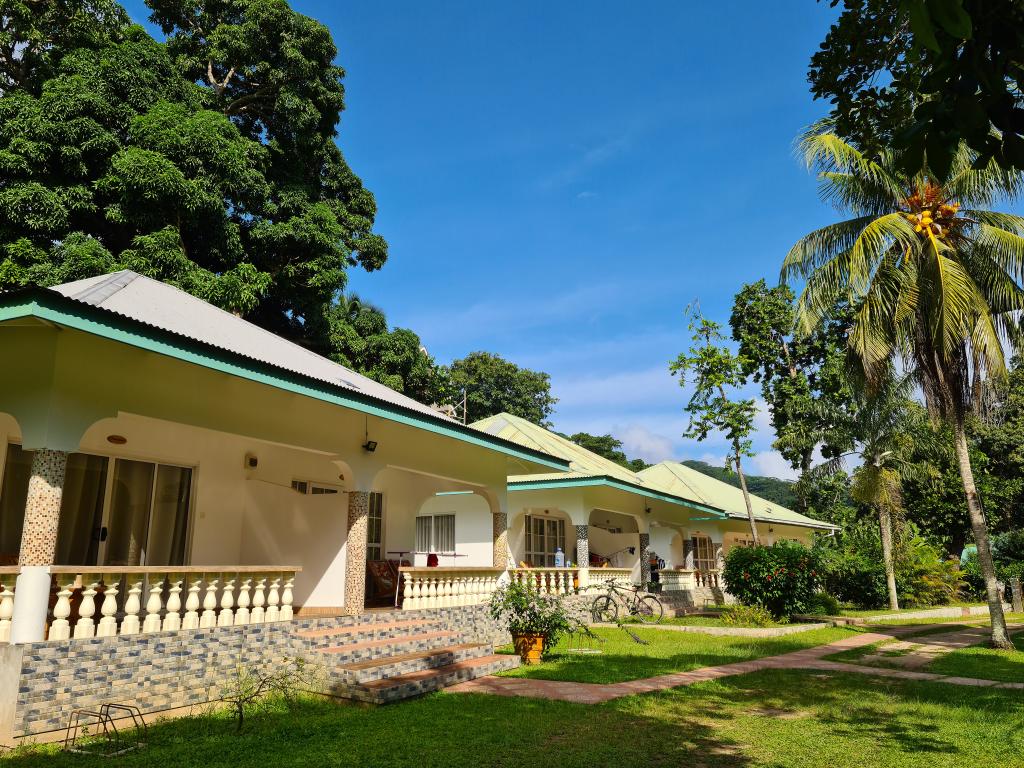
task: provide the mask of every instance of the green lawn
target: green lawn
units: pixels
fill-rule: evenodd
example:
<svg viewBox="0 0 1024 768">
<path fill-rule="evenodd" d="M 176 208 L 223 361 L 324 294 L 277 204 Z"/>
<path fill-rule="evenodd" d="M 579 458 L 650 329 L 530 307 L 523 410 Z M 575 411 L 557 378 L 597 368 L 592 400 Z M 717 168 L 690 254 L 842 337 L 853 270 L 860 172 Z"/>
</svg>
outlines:
<svg viewBox="0 0 1024 768">
<path fill-rule="evenodd" d="M 959 676 L 1008 682 L 1024 682 L 1024 632 L 1018 632 L 1012 637 L 1017 651 L 1005 651 L 981 646 L 959 649 L 939 658 L 927 667 L 927 671 L 947 675 Z"/>
<path fill-rule="evenodd" d="M 235 735 L 232 722 L 223 713 L 172 721 L 150 728 L 147 749 L 112 760 L 59 753 L 54 746 L 0 758 L 0 764 L 12 768 L 97 768 L 114 765 L 129 768 L 261 768 L 387 766 L 391 768 L 461 768 L 471 766 L 561 768 L 641 768 L 687 766 L 706 768 L 918 768 L 981 768 L 991 766 L 1020 766 L 1024 745 L 1024 705 L 1018 692 L 791 671 L 767 671 L 653 694 L 623 698 L 597 706 L 482 695 L 438 694 L 388 707 L 372 708 L 311 699 L 300 701 L 289 711 L 283 704 L 251 719 L 242 735 Z"/>
<path fill-rule="evenodd" d="M 1024 682 L 1024 631 L 1018 630 L 1012 634 L 1017 651 L 1002 651 L 980 645 L 953 651 L 936 659 L 921 670 L 940 674 L 1006 682 Z M 893 641 L 886 641 L 826 656 L 829 660 L 857 663 L 862 663 L 864 657 L 880 650 L 884 655 L 886 646 Z M 958 623 L 957 625 L 942 627 L 923 627 L 921 631 L 902 636 L 900 640 L 955 631 L 958 627 L 979 626 L 979 623 Z M 1007 619 L 1011 622 L 1024 622 L 1024 614 L 1008 614 Z M 898 662 L 888 663 L 882 659 L 872 663 L 878 666 L 899 667 Z M 894 657 L 904 654 L 893 652 Z"/>
<path fill-rule="evenodd" d="M 859 628 L 825 628 L 774 638 L 741 638 L 678 632 L 630 625 L 630 630 L 649 642 L 649 646 L 637 644 L 623 630 L 616 628 L 595 628 L 595 633 L 606 641 L 592 645 L 603 652 L 599 655 L 585 655 L 569 651 L 570 639 L 564 639 L 542 664 L 508 671 L 502 674 L 508 676 L 599 683 L 619 682 L 785 653 L 832 642 L 863 631 Z"/>
</svg>

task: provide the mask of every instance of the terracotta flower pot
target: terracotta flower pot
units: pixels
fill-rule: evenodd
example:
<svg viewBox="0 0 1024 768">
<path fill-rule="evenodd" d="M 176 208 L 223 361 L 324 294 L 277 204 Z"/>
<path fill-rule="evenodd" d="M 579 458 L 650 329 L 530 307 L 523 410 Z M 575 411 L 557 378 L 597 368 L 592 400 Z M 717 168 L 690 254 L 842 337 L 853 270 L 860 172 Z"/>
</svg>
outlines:
<svg viewBox="0 0 1024 768">
<path fill-rule="evenodd" d="M 513 634 L 513 644 L 516 651 L 524 664 L 531 665 L 540 663 L 544 645 L 544 639 L 543 635 L 537 634 Z"/>
</svg>

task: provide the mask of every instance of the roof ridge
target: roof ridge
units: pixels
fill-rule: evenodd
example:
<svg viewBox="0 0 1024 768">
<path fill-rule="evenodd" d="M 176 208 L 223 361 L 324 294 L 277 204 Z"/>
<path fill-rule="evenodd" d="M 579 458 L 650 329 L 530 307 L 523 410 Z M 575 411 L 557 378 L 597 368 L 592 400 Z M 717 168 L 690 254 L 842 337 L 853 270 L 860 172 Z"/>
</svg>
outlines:
<svg viewBox="0 0 1024 768">
<path fill-rule="evenodd" d="M 101 279 L 70 297 L 76 300 L 95 306 L 101 306 L 102 302 L 114 295 L 143 275 L 126 269 L 104 275 Z"/>
</svg>

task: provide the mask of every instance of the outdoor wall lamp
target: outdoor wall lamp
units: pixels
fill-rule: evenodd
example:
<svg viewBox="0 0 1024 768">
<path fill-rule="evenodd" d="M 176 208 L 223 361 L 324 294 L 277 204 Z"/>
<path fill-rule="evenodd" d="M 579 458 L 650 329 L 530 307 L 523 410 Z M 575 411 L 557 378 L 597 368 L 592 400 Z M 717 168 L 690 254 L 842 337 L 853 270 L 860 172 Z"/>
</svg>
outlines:
<svg viewBox="0 0 1024 768">
<path fill-rule="evenodd" d="M 377 449 L 378 442 L 373 440 L 367 440 L 362 446 L 367 452 L 372 453 Z"/>
</svg>

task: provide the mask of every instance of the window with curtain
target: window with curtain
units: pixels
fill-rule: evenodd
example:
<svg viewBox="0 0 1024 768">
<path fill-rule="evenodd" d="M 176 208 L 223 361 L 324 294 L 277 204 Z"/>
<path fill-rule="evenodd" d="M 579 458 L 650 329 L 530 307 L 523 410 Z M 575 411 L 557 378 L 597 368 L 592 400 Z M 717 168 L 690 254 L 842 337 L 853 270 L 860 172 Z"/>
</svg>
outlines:
<svg viewBox="0 0 1024 768">
<path fill-rule="evenodd" d="M 554 567 L 556 549 L 560 548 L 566 553 L 565 519 L 556 519 L 527 515 L 525 519 L 525 560 L 534 567 Z"/>
<path fill-rule="evenodd" d="M 416 551 L 421 552 L 426 552 L 442 554 L 451 554 L 455 552 L 456 543 L 455 538 L 455 514 L 444 514 L 436 515 L 417 516 L 416 521 Z"/>
</svg>

